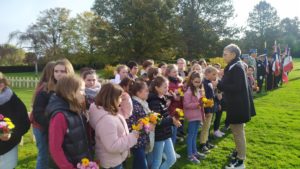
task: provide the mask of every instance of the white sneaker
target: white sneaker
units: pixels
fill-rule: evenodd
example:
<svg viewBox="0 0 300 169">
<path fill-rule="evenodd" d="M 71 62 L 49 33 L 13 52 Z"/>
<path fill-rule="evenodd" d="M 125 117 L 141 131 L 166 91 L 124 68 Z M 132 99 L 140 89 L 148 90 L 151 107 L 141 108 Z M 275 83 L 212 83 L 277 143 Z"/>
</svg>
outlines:
<svg viewBox="0 0 300 169">
<path fill-rule="evenodd" d="M 177 159 L 181 158 L 181 156 L 179 154 L 175 153 L 175 155 Z"/>
<path fill-rule="evenodd" d="M 223 137 L 222 133 L 218 130 L 214 132 L 214 136 L 219 138 Z"/>
</svg>

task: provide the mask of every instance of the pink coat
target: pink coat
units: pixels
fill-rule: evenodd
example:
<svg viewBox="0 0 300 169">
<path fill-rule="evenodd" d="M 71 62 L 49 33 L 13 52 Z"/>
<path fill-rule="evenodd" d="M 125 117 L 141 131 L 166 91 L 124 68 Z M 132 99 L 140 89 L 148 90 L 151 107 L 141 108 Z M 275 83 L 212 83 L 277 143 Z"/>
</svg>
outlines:
<svg viewBox="0 0 300 169">
<path fill-rule="evenodd" d="M 96 159 L 100 161 L 101 167 L 108 168 L 114 167 L 120 164 L 127 158 L 129 154 L 130 148 L 137 144 L 137 139 L 133 133 L 129 133 L 128 127 L 126 122 L 123 116 L 119 114 L 115 115 L 115 116 L 106 111 L 101 106 L 97 107 L 95 104 L 91 104 L 89 111 L 89 117 L 91 126 L 95 129 L 95 135 L 96 145 L 95 149 Z"/>
<path fill-rule="evenodd" d="M 121 95 L 122 101 L 120 105 L 120 109 L 119 113 L 122 115 L 123 115 L 124 118 L 127 119 L 132 115 L 133 107 L 132 101 L 130 95 L 128 93 L 124 92 L 123 91 L 122 97 Z"/>
<path fill-rule="evenodd" d="M 200 107 L 199 99 L 195 96 L 192 93 L 191 89 L 189 87 L 188 89 L 184 95 L 183 103 L 185 118 L 189 121 L 201 121 L 203 120 L 205 115 L 202 107 Z"/>
</svg>

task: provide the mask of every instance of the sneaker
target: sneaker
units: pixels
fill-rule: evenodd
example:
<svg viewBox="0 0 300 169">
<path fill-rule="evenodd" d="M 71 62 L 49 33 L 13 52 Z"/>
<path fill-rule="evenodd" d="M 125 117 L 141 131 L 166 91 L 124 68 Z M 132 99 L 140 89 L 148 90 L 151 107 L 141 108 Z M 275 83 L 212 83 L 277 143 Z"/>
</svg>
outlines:
<svg viewBox="0 0 300 169">
<path fill-rule="evenodd" d="M 194 154 L 194 158 L 195 157 L 199 160 L 205 159 L 206 157 L 206 155 L 202 153 L 198 152 Z"/>
<path fill-rule="evenodd" d="M 236 159 L 237 157 L 237 151 L 235 150 L 233 150 L 231 154 L 229 156 L 230 159 Z"/>
<path fill-rule="evenodd" d="M 212 149 L 215 148 L 215 145 L 212 144 L 208 142 L 207 141 L 206 146 L 208 149 Z"/>
<path fill-rule="evenodd" d="M 192 156 L 188 157 L 188 160 L 193 163 L 196 164 L 200 164 L 200 162 L 195 156 Z"/>
<path fill-rule="evenodd" d="M 206 154 L 210 153 L 210 150 L 206 147 L 205 143 L 202 147 L 201 145 L 200 151 L 201 153 Z"/>
<path fill-rule="evenodd" d="M 225 167 L 225 169 L 245 169 L 244 161 L 239 159 L 234 159 L 236 160 L 232 160 L 230 164 Z"/>
<path fill-rule="evenodd" d="M 225 133 L 220 131 L 219 129 L 219 133 L 223 136 L 225 135 Z"/>
<path fill-rule="evenodd" d="M 218 138 L 224 137 L 223 136 L 219 130 L 218 130 L 214 132 L 214 136 Z"/>
<path fill-rule="evenodd" d="M 175 153 L 175 155 L 177 159 L 181 158 L 181 156 L 179 154 Z"/>
</svg>

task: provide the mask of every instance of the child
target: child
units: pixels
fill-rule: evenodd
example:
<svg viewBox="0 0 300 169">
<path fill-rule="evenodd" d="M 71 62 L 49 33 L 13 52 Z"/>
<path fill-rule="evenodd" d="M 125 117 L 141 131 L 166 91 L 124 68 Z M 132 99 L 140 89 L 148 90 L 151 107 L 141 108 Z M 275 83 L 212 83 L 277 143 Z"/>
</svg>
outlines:
<svg viewBox="0 0 300 169">
<path fill-rule="evenodd" d="M 158 66 L 158 67 L 160 70 L 161 75 L 164 76 L 166 75 L 167 63 L 163 62 L 161 62 Z"/>
<path fill-rule="evenodd" d="M 129 77 L 134 80 L 135 80 L 139 77 L 137 75 L 139 70 L 138 65 L 136 62 L 132 61 L 130 61 L 127 65 L 129 69 L 128 77 Z"/>
<path fill-rule="evenodd" d="M 188 72 L 186 72 L 186 60 L 183 58 L 179 58 L 177 61 L 178 70 L 178 74 L 182 79 L 186 79 L 185 78 L 188 74 Z"/>
<path fill-rule="evenodd" d="M 184 109 L 183 108 L 182 100 L 183 96 L 180 96 L 179 92 L 180 88 L 183 89 L 183 86 L 181 78 L 178 75 L 178 69 L 176 65 L 172 64 L 167 67 L 166 75 L 167 75 L 169 82 L 169 92 L 172 94 L 171 103 L 168 109 L 171 116 L 174 116 L 177 108 L 182 109 Z M 174 145 L 176 144 L 177 132 L 177 127 L 174 126 L 173 129 L 173 133 L 172 140 Z M 182 129 L 179 134 L 181 134 L 183 137 L 183 127 Z M 180 158 L 180 154 L 176 154 L 177 158 Z"/>
<path fill-rule="evenodd" d="M 94 101 L 96 96 L 100 90 L 101 86 L 102 85 L 98 82 L 98 78 L 95 70 L 92 69 L 84 71 L 81 75 L 85 83 L 85 93 L 87 104 L 87 109 L 89 108 L 90 104 L 92 104 Z"/>
<path fill-rule="evenodd" d="M 205 70 L 206 66 L 207 68 L 207 63 L 205 59 L 200 59 L 199 62 L 200 66 L 201 64 L 202 70 Z"/>
<path fill-rule="evenodd" d="M 90 142 L 87 130 L 87 120 L 85 116 L 85 110 L 84 83 L 81 78 L 75 75 L 68 75 L 61 78 L 57 83 L 55 91 L 56 94 L 52 95 L 47 106 L 46 111 L 49 115 L 50 119 L 48 140 L 49 142 L 49 149 L 51 157 L 53 161 L 49 161 L 49 167 L 52 168 L 68 169 L 76 167 L 78 163 L 80 163 L 83 158 L 88 158 L 89 160 L 93 160 Z"/>
<path fill-rule="evenodd" d="M 131 96 L 130 98 L 129 91 L 131 87 L 134 83 L 134 80 L 128 77 L 125 77 L 120 83 L 119 85 L 122 87 L 123 91 L 121 98 L 122 100 L 120 106 L 120 110 L 121 116 L 122 114 L 124 118 L 127 119 L 132 115 L 132 109 L 133 111 Z"/>
<path fill-rule="evenodd" d="M 142 65 L 143 68 L 140 73 L 141 73 L 142 76 L 145 75 L 147 76 L 148 70 L 154 65 L 154 61 L 149 59 L 150 60 L 145 60 Z"/>
<path fill-rule="evenodd" d="M 194 72 L 195 71 L 201 74 L 202 74 L 202 69 L 201 65 L 200 65 L 196 63 L 196 64 L 193 65 L 191 69 L 191 72 Z"/>
<path fill-rule="evenodd" d="M 42 169 L 48 166 L 48 151 L 47 136 L 43 131 L 43 127 L 37 122 L 36 121 L 33 115 L 33 111 L 30 115 L 30 119 L 32 124 L 33 133 L 35 137 L 36 143 L 38 150 L 37 158 L 36 169 Z M 42 72 L 40 80 L 35 89 L 34 95 L 33 96 L 32 103 L 34 103 L 36 99 L 37 94 L 44 90 L 46 90 L 50 77 L 52 76 L 54 72 L 53 70 L 56 63 L 57 62 L 52 61 L 47 63 Z M 33 105 L 33 109 L 35 112 L 36 110 L 36 103 L 34 107 Z M 46 106 L 45 104 L 44 109 Z"/>
<path fill-rule="evenodd" d="M 4 75 L 0 71 L 0 114 L 5 117 L 9 118 L 15 126 L 12 133 L 6 133 L 0 135 L 0 169 L 12 169 L 17 166 L 18 158 L 18 145 L 20 142 L 23 135 L 28 131 L 30 127 L 30 123 L 25 105 L 17 96 L 8 86 L 8 81 Z"/>
<path fill-rule="evenodd" d="M 226 134 L 219 130 L 221 118 L 222 117 L 222 113 L 225 109 L 225 105 L 222 92 L 221 92 L 217 89 L 215 89 L 214 105 L 215 111 L 214 127 L 214 136 L 218 138 L 222 137 Z M 217 63 L 213 65 L 218 71 L 218 80 L 222 79 L 223 74 L 223 70 L 221 69 L 221 65 L 218 63 Z"/>
<path fill-rule="evenodd" d="M 146 117 L 149 112 L 151 111 L 148 106 L 147 100 L 149 92 L 148 87 L 146 83 L 141 81 L 136 81 L 132 86 L 130 90 L 131 96 L 132 96 L 133 108 L 133 112 L 132 114 L 127 121 L 128 127 L 132 132 L 132 125 L 133 125 L 137 124 L 139 119 Z M 150 142 L 149 133 L 141 133 L 137 144 L 131 149 L 133 156 L 133 165 L 132 169 L 148 169 L 148 167 L 146 157 L 146 152 L 145 154 L 146 148 Z"/>
<path fill-rule="evenodd" d="M 151 155 L 153 159 L 151 169 L 167 169 L 171 167 L 176 161 L 176 157 L 175 152 L 171 138 L 172 134 L 172 126 L 174 125 L 177 127 L 181 126 L 180 121 L 175 118 L 170 116 L 168 112 L 167 101 L 165 97 L 168 91 L 168 81 L 165 77 L 157 76 L 152 82 L 150 86 L 150 91 L 149 96 L 147 101 L 151 110 L 160 114 L 163 120 L 156 126 L 155 131 L 155 141 L 153 151 Z M 163 152 L 167 156 L 165 161 L 162 164 L 162 160 Z"/>
<path fill-rule="evenodd" d="M 258 91 L 257 85 L 256 81 L 254 77 L 254 72 L 255 70 L 253 66 L 248 66 L 247 71 L 247 76 L 249 85 L 252 89 L 252 91 Z"/>
<path fill-rule="evenodd" d="M 204 117 L 203 107 L 200 106 L 200 98 L 202 97 L 201 92 L 201 86 L 202 78 L 199 72 L 192 72 L 190 76 L 187 84 L 188 88 L 184 95 L 184 100 L 183 104 L 184 106 L 185 118 L 187 119 L 188 123 L 187 149 L 188 159 L 193 163 L 200 163 L 200 159 L 204 159 L 205 155 L 198 152 L 197 149 L 197 140 L 198 130 L 200 126 L 201 121 L 203 121 Z"/>
<path fill-rule="evenodd" d="M 67 59 L 63 59 L 57 61 L 51 65 L 53 63 L 46 64 L 48 65 L 44 68 L 45 74 L 43 77 L 45 82 L 38 88 L 40 88 L 37 92 L 33 100 L 33 108 L 32 112 L 33 120 L 33 132 L 35 136 L 38 149 L 37 165 L 36 166 L 37 169 L 42 169 L 48 166 L 48 154 L 49 156 L 48 147 L 48 129 L 49 121 L 46 114 L 45 110 L 48 104 L 50 97 L 54 93 L 57 83 L 60 79 L 68 74 L 74 74 L 74 70 L 72 65 Z"/>
<path fill-rule="evenodd" d="M 116 71 L 115 78 L 110 81 L 115 84 L 119 84 L 124 78 L 128 76 L 128 67 L 125 65 L 119 65 L 118 67 L 117 65 Z"/>
<path fill-rule="evenodd" d="M 103 85 L 100 91 L 96 97 L 95 103 L 91 105 L 89 110 L 90 122 L 91 126 L 95 129 L 96 149 L 95 147 L 96 159 L 100 161 L 100 164 L 102 168 L 123 169 L 122 164 L 128 156 L 130 148 L 136 145 L 139 134 L 136 132 L 131 132 L 130 134 L 126 122 L 123 116 L 119 113 L 120 111 L 119 107 L 122 99 L 121 98 L 123 90 L 119 85 L 108 83 Z"/>
<path fill-rule="evenodd" d="M 147 75 L 148 75 L 148 79 L 147 84 L 150 85 L 152 80 L 154 79 L 160 74 L 159 70 L 160 69 L 156 67 L 152 67 L 150 68 L 149 69 Z"/>
<path fill-rule="evenodd" d="M 214 111 L 213 106 L 212 107 L 208 107 L 204 109 L 205 114 L 205 118 L 203 122 L 203 125 L 202 130 L 200 136 L 200 144 L 201 152 L 204 153 L 209 153 L 209 149 L 215 148 L 213 147 L 215 146 L 209 143 L 208 142 L 209 130 L 212 118 L 213 112 Z M 203 84 L 205 92 L 205 97 L 208 99 L 213 99 L 214 97 L 214 90 L 215 86 L 212 85 L 212 81 L 216 81 L 218 70 L 215 68 L 211 66 L 208 66 L 205 70 L 204 74 L 205 76 L 205 80 L 204 78 Z"/>
</svg>

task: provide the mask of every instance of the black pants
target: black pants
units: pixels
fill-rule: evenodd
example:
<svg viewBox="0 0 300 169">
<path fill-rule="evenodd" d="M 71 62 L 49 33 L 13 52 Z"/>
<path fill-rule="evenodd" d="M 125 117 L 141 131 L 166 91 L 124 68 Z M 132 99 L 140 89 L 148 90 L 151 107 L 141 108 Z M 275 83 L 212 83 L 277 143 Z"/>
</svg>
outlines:
<svg viewBox="0 0 300 169">
<path fill-rule="evenodd" d="M 257 92 L 261 92 L 262 91 L 263 83 L 265 79 L 263 77 L 262 79 L 258 78 L 257 80 L 257 84 L 259 88 L 259 91 Z"/>
<path fill-rule="evenodd" d="M 215 114 L 214 125 L 214 131 L 215 131 L 219 130 L 220 124 L 221 119 L 223 110 L 218 110 L 218 112 L 217 110 Z"/>
</svg>

